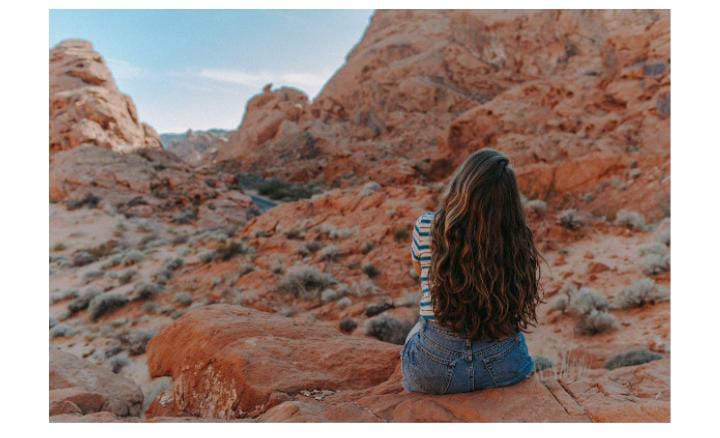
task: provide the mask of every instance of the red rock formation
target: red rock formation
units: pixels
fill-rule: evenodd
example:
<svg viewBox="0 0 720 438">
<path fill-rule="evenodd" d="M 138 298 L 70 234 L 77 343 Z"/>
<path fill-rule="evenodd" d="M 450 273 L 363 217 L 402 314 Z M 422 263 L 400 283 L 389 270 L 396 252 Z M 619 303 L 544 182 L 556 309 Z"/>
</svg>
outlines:
<svg viewBox="0 0 720 438">
<path fill-rule="evenodd" d="M 351 51 L 344 66 L 335 74 L 312 103 L 299 90 L 283 89 L 272 91 L 269 86 L 249 103 L 244 121 L 217 158 L 222 159 L 238 158 L 245 170 L 299 181 L 316 180 L 342 186 L 370 179 L 386 184 L 401 184 L 445 177 L 469 152 L 490 145 L 510 155 L 520 175 L 523 191 L 565 204 L 580 204 L 579 198 L 592 199 L 589 208 L 611 216 L 618 208 L 631 206 L 654 218 L 662 217 L 668 205 L 669 186 L 669 88 L 669 13 L 654 11 L 380 11 L 375 14 L 362 40 Z"/>
<path fill-rule="evenodd" d="M 277 393 L 296 394 L 303 389 L 318 389 L 335 390 L 364 388 L 383 382 L 392 372 L 399 354 L 399 347 L 373 340 L 349 337 L 341 334 L 333 328 L 321 325 L 302 325 L 284 317 L 232 306 L 214 305 L 191 312 L 160 333 L 148 346 L 148 366 L 152 376 L 172 375 L 174 381 L 173 398 L 177 410 L 198 416 L 218 418 L 232 418 L 257 415 L 267 409 L 267 405 L 278 399 Z"/>
<path fill-rule="evenodd" d="M 176 155 L 185 162 L 194 165 L 202 164 L 207 155 L 215 154 L 220 146 L 227 141 L 227 137 L 221 133 L 218 133 L 214 130 L 202 131 L 189 129 L 185 134 L 167 144 L 166 149 Z M 176 136 L 174 133 L 170 135 Z"/>
<path fill-rule="evenodd" d="M 668 386 L 663 374 L 668 368 L 668 361 L 657 362 L 632 369 L 597 373 L 593 379 L 577 382 L 535 377 L 515 386 L 471 393 L 440 396 L 406 393 L 400 385 L 399 348 L 373 340 L 346 336 L 320 323 L 311 324 L 238 307 L 215 305 L 196 310 L 178 320 L 153 339 L 148 347 L 150 372 L 155 376 L 172 375 L 174 387 L 154 401 L 147 416 L 188 415 L 227 419 L 250 417 L 262 421 L 467 421 L 473 422 L 532 421 L 667 421 L 669 410 Z M 597 388 L 607 393 L 597 396 Z"/>
<path fill-rule="evenodd" d="M 243 224 L 258 211 L 251 199 L 240 190 L 228 188 L 222 181 L 222 175 L 209 175 L 197 172 L 172 154 L 159 148 L 142 149 L 129 153 L 119 153 L 107 148 L 91 146 L 83 146 L 67 151 L 51 155 L 50 176 L 50 198 L 52 202 L 80 200 L 89 194 L 96 196 L 126 215 L 143 217 L 156 216 L 183 222 L 202 221 L 206 226 L 234 224 Z M 187 221 L 180 218 L 181 214 L 187 215 Z"/>
<path fill-rule="evenodd" d="M 161 148 L 160 138 L 152 127 L 139 121 L 136 108 L 131 98 L 121 93 L 117 87 L 110 72 L 100 54 L 94 51 L 90 42 L 79 40 L 65 40 L 50 50 L 50 153 L 71 149 L 83 144 L 90 144 L 125 152 L 148 147 Z"/>
</svg>

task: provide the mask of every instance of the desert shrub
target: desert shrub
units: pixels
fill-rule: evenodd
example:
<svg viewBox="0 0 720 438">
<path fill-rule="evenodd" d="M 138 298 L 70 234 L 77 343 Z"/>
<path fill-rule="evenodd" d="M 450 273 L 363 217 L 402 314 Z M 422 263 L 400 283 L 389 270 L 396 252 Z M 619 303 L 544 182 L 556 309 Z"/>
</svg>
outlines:
<svg viewBox="0 0 720 438">
<path fill-rule="evenodd" d="M 113 373 L 119 373 L 125 366 L 129 365 L 130 361 L 126 353 L 120 353 L 122 354 L 117 354 L 113 356 L 109 361 L 109 365 Z"/>
<path fill-rule="evenodd" d="M 556 311 L 565 312 L 569 304 L 569 300 L 568 296 L 563 295 L 559 295 L 549 302 L 549 311 Z"/>
<path fill-rule="evenodd" d="M 344 309 L 352 305 L 352 300 L 348 297 L 343 297 L 337 301 L 337 305 L 339 309 Z"/>
<path fill-rule="evenodd" d="M 366 316 L 371 317 L 378 315 L 394 307 L 392 303 L 387 301 L 383 301 L 383 302 L 371 304 L 366 307 L 365 312 Z"/>
<path fill-rule="evenodd" d="M 317 240 L 312 240 L 314 241 L 307 242 L 302 245 L 298 248 L 298 253 L 304 256 L 308 255 L 317 251 L 322 247 L 322 243 Z"/>
<path fill-rule="evenodd" d="M 376 192 L 380 189 L 380 185 L 374 181 L 370 181 L 364 185 L 360 193 L 360 196 L 365 197 L 370 195 Z"/>
<path fill-rule="evenodd" d="M 625 227 L 630 229 L 642 231 L 647 229 L 644 217 L 640 213 L 630 210 L 622 209 L 617 212 L 615 220 L 615 225 Z"/>
<path fill-rule="evenodd" d="M 641 258 L 640 262 L 640 266 L 643 273 L 647 275 L 657 275 L 669 271 L 670 267 L 670 255 L 668 254 L 663 255 L 655 254 L 649 254 Z"/>
<path fill-rule="evenodd" d="M 328 303 L 334 301 L 339 298 L 339 294 L 336 290 L 331 288 L 326 288 L 328 289 L 323 290 L 320 295 L 321 302 L 326 303 Z"/>
<path fill-rule="evenodd" d="M 287 317 L 292 317 L 296 315 L 297 313 L 297 309 L 293 307 L 283 307 L 277 312 L 281 315 Z"/>
<path fill-rule="evenodd" d="M 145 353 L 147 344 L 156 334 L 155 330 L 140 330 L 132 333 L 127 337 L 127 342 L 129 345 L 129 351 L 131 355 L 139 355 Z"/>
<path fill-rule="evenodd" d="M 73 289 L 68 290 L 50 293 L 50 304 L 54 304 L 58 302 L 70 299 L 76 299 L 79 295 L 78 291 Z"/>
<path fill-rule="evenodd" d="M 270 271 L 274 274 L 278 275 L 283 273 L 284 271 L 284 267 L 282 261 L 278 260 L 274 260 L 270 267 Z"/>
<path fill-rule="evenodd" d="M 100 295 L 101 291 L 93 288 L 86 291 L 81 295 L 71 301 L 68 305 L 68 313 L 72 314 L 88 308 L 89 304 L 96 296 Z"/>
<path fill-rule="evenodd" d="M 154 302 L 147 302 L 143 304 L 143 311 L 148 314 L 156 314 L 159 312 L 160 308 L 159 304 L 158 304 Z"/>
<path fill-rule="evenodd" d="M 49 319 L 49 328 L 51 329 L 60 323 L 58 321 L 57 319 L 50 316 Z"/>
<path fill-rule="evenodd" d="M 252 253 L 254 249 L 241 241 L 228 241 L 220 244 L 216 249 L 208 251 L 200 256 L 201 262 L 208 263 L 215 261 L 227 261 L 238 255 Z"/>
<path fill-rule="evenodd" d="M 51 250 L 55 252 L 60 252 L 65 250 L 66 249 L 67 249 L 66 245 L 64 243 L 60 242 L 52 246 Z"/>
<path fill-rule="evenodd" d="M 536 372 L 538 371 L 542 371 L 546 369 L 550 369 L 554 367 L 555 365 L 553 361 L 543 356 L 535 356 L 534 355 L 533 360 L 535 364 L 535 368 Z"/>
<path fill-rule="evenodd" d="M 321 260 L 333 261 L 337 259 L 340 253 L 339 249 L 334 245 L 329 245 L 324 248 L 320 250 L 318 254 Z"/>
<path fill-rule="evenodd" d="M 152 242 L 158 239 L 160 239 L 159 238 L 158 234 L 153 233 L 143 236 L 138 243 L 138 246 L 144 249 Z"/>
<path fill-rule="evenodd" d="M 73 210 L 85 207 L 91 209 L 97 208 L 97 207 L 101 200 L 101 197 L 97 196 L 92 193 L 88 192 L 81 197 L 73 199 L 69 199 L 64 202 L 65 205 L 68 210 Z"/>
<path fill-rule="evenodd" d="M 354 319 L 347 317 L 342 319 L 339 323 L 339 328 L 341 332 L 346 333 L 352 333 L 357 327 L 357 323 Z"/>
<path fill-rule="evenodd" d="M 257 188 L 259 194 L 274 200 L 289 201 L 295 201 L 299 199 L 303 199 L 310 198 L 313 194 L 312 188 L 272 178 L 264 181 L 259 184 Z"/>
<path fill-rule="evenodd" d="M 396 229 L 394 233 L 394 240 L 397 242 L 404 242 L 408 240 L 410 236 L 410 232 L 407 228 L 403 227 L 403 228 Z"/>
<path fill-rule="evenodd" d="M 369 319 L 365 322 L 365 334 L 376 338 L 382 341 L 400 345 L 402 345 L 413 324 L 409 322 L 395 318 L 386 314 Z"/>
<path fill-rule="evenodd" d="M 357 297 L 363 297 L 377 294 L 381 292 L 380 288 L 371 280 L 360 281 L 362 282 L 353 283 L 349 289 L 349 293 Z"/>
<path fill-rule="evenodd" d="M 537 199 L 525 202 L 525 206 L 526 210 L 540 216 L 544 215 L 547 210 L 547 205 L 544 201 Z"/>
<path fill-rule="evenodd" d="M 184 210 L 184 211 L 177 213 L 173 216 L 172 221 L 177 224 L 189 224 L 198 219 L 197 211 L 193 210 Z"/>
<path fill-rule="evenodd" d="M 327 237 L 333 240 L 345 239 L 353 235 L 354 230 L 347 228 L 336 228 L 335 226 L 328 224 L 321 224 L 318 228 L 318 232 L 322 235 Z"/>
<path fill-rule="evenodd" d="M 369 278 L 373 278 L 377 277 L 380 273 L 380 270 L 372 264 L 371 263 L 367 263 L 362 266 L 362 270 Z"/>
<path fill-rule="evenodd" d="M 604 365 L 606 369 L 611 370 L 622 367 L 633 366 L 639 365 L 653 361 L 663 359 L 662 355 L 643 349 L 638 349 L 619 354 L 608 360 Z"/>
<path fill-rule="evenodd" d="M 289 230 L 284 233 L 285 237 L 289 239 L 300 239 L 304 238 L 304 231 L 298 228 L 294 228 Z"/>
<path fill-rule="evenodd" d="M 167 260 L 164 266 L 165 269 L 170 271 L 174 271 L 178 269 L 183 266 L 184 262 L 182 258 L 174 258 Z"/>
<path fill-rule="evenodd" d="M 184 244 L 188 242 L 189 238 L 187 235 L 177 235 L 172 238 L 170 242 L 173 246 L 176 246 Z"/>
<path fill-rule="evenodd" d="M 132 249 L 126 252 L 122 255 L 121 259 L 121 263 L 125 266 L 131 266 L 139 263 L 145 259 L 145 253 L 141 251 Z"/>
<path fill-rule="evenodd" d="M 238 255 L 252 253 L 252 248 L 247 245 L 244 242 L 232 241 L 226 244 L 222 244 L 217 248 L 215 250 L 215 255 L 214 260 L 226 261 Z"/>
<path fill-rule="evenodd" d="M 103 271 L 95 270 L 91 271 L 89 271 L 84 274 L 83 275 L 83 282 L 86 284 L 91 282 L 104 276 L 105 274 Z"/>
<path fill-rule="evenodd" d="M 128 269 L 124 271 L 116 274 L 115 277 L 119 283 L 119 284 L 124 285 L 130 282 L 137 275 L 137 271 L 134 269 Z"/>
<path fill-rule="evenodd" d="M 607 299 L 590 288 L 583 287 L 576 293 L 571 295 L 567 309 L 572 313 L 578 315 L 586 315 L 594 311 L 601 311 L 609 309 L 609 303 Z"/>
<path fill-rule="evenodd" d="M 659 242 L 667 246 L 670 246 L 671 242 L 671 234 L 670 229 L 666 229 L 659 234 L 657 238 Z"/>
<path fill-rule="evenodd" d="M 165 285 L 172 278 L 173 272 L 167 269 L 160 269 L 162 270 L 156 272 L 152 274 L 151 279 L 152 281 L 162 285 Z"/>
<path fill-rule="evenodd" d="M 361 253 L 365 255 L 367 254 L 374 249 L 374 244 L 370 242 L 366 242 L 362 245 L 361 249 Z"/>
<path fill-rule="evenodd" d="M 177 303 L 184 306 L 189 306 L 192 304 L 193 300 L 192 296 L 190 293 L 186 292 L 179 292 L 177 293 L 176 293 L 174 298 Z"/>
<path fill-rule="evenodd" d="M 150 283 L 140 282 L 135 285 L 130 295 L 131 301 L 135 301 L 148 300 L 154 298 L 155 296 L 163 291 L 163 287 L 161 285 L 154 283 Z"/>
<path fill-rule="evenodd" d="M 286 273 L 279 283 L 280 289 L 293 294 L 294 296 L 306 299 L 312 299 L 317 298 L 322 290 L 338 281 L 330 274 L 319 271 L 317 268 L 305 265 L 297 265 L 288 269 Z"/>
<path fill-rule="evenodd" d="M 237 276 L 238 279 L 243 276 L 255 270 L 255 266 L 250 263 L 245 263 L 241 265 L 240 265 L 237 272 L 238 278 Z"/>
<path fill-rule="evenodd" d="M 78 267 L 84 266 L 94 262 L 98 259 L 88 251 L 79 251 L 73 255 L 72 264 L 73 266 Z"/>
<path fill-rule="evenodd" d="M 73 336 L 75 332 L 74 332 L 73 328 L 67 325 L 63 324 L 58 324 L 50 329 L 49 334 L 50 338 L 63 337 L 68 337 Z"/>
<path fill-rule="evenodd" d="M 568 209 L 561 211 L 558 215 L 558 220 L 559 224 L 565 228 L 572 230 L 578 229 L 584 225 L 584 221 L 576 209 Z"/>
<path fill-rule="evenodd" d="M 591 312 L 583 316 L 576 325 L 576 331 L 581 334 L 586 335 L 593 335 L 618 329 L 618 323 L 615 317 L 611 314 L 605 311 L 592 310 Z"/>
<path fill-rule="evenodd" d="M 663 291 L 650 279 L 644 278 L 621 290 L 615 298 L 614 303 L 615 307 L 625 309 L 629 308 L 640 307 L 648 303 L 654 304 L 667 299 L 667 294 Z"/>
<path fill-rule="evenodd" d="M 88 306 L 89 313 L 92 320 L 95 321 L 104 315 L 112 312 L 128 304 L 129 300 L 125 297 L 114 293 L 107 293 L 105 294 L 97 295 L 91 300 Z"/>
</svg>

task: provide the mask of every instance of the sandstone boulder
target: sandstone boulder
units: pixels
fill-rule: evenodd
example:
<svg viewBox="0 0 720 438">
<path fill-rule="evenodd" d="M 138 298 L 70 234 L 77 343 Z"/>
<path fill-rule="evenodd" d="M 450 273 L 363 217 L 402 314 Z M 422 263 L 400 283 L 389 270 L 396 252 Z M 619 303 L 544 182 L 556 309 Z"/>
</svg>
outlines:
<svg viewBox="0 0 720 438">
<path fill-rule="evenodd" d="M 399 347 L 373 340 L 345 336 L 330 326 L 302 324 L 281 316 L 228 305 L 210 305 L 188 313 L 154 337 L 147 346 L 149 372 L 154 377 L 168 375 L 173 377 L 173 402 L 178 410 L 197 416 L 219 418 L 233 418 L 256 415 L 266 409 L 274 393 L 296 394 L 303 390 L 321 389 L 326 390 L 360 389 L 379 384 L 392 374 L 399 356 Z"/>
</svg>

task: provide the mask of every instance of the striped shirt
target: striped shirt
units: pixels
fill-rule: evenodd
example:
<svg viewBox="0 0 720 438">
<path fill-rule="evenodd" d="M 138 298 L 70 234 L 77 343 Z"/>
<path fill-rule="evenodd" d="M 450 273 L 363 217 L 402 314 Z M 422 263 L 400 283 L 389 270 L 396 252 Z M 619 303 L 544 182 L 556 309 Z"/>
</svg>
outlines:
<svg viewBox="0 0 720 438">
<path fill-rule="evenodd" d="M 432 305 L 429 284 L 428 280 L 431 263 L 431 228 L 435 213 L 431 212 L 425 212 L 415 222 L 411 247 L 411 254 L 412 260 L 420 263 L 421 270 L 420 275 L 421 298 L 420 305 L 420 316 L 425 319 L 430 320 L 435 320 Z"/>
</svg>

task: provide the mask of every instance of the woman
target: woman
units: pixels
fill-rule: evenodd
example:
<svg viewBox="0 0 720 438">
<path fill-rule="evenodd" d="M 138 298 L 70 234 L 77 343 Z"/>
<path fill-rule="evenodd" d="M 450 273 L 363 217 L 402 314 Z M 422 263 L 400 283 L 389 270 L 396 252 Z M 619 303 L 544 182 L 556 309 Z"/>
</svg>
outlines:
<svg viewBox="0 0 720 438">
<path fill-rule="evenodd" d="M 417 219 L 413 234 L 412 257 L 421 282 L 420 321 L 407 337 L 401 356 L 404 388 L 409 391 L 439 394 L 466 392 L 487 388 L 511 385 L 527 378 L 534 372 L 534 363 L 529 354 L 523 333 L 528 327 L 536 324 L 536 306 L 541 301 L 539 255 L 534 245 L 532 233 L 526 223 L 514 173 L 507 157 L 491 149 L 483 149 L 472 154 L 460 167 L 452 179 L 440 209 L 435 213 L 425 213 Z"/>
</svg>

